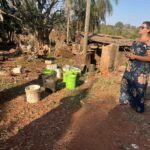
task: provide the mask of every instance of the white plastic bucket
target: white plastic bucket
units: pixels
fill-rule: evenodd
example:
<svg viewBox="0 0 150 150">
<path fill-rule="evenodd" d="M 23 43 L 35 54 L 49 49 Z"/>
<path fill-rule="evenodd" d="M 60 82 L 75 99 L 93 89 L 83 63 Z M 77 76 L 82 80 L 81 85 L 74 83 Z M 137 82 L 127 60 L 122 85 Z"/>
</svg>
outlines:
<svg viewBox="0 0 150 150">
<path fill-rule="evenodd" d="M 25 88 L 27 102 L 31 103 L 35 103 L 39 101 L 40 99 L 40 93 L 41 89 L 40 91 L 40 85 L 30 85 Z"/>
<path fill-rule="evenodd" d="M 56 74 L 57 72 L 56 76 L 59 80 L 61 77 L 62 72 L 60 68 L 57 68 L 56 70 L 55 68 Z"/>
<path fill-rule="evenodd" d="M 48 65 L 50 65 L 54 62 L 51 60 L 45 60 L 45 64 Z"/>
<path fill-rule="evenodd" d="M 46 66 L 46 69 L 54 70 L 57 69 L 57 64 L 50 64 Z"/>
<path fill-rule="evenodd" d="M 12 70 L 14 74 L 20 74 L 22 70 L 22 67 L 18 65 L 15 69 L 14 67 L 13 70 Z"/>
</svg>

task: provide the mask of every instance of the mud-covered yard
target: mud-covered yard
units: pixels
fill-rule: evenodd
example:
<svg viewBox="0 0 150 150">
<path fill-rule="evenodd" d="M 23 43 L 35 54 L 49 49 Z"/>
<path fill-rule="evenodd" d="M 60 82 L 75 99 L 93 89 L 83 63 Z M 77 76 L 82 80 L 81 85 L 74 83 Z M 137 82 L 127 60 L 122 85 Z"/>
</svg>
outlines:
<svg viewBox="0 0 150 150">
<path fill-rule="evenodd" d="M 144 114 L 138 114 L 127 105 L 121 106 L 118 103 L 119 91 L 120 73 L 115 72 L 104 78 L 99 72 L 83 74 L 80 78 L 80 83 L 75 90 L 68 90 L 59 84 L 57 86 L 57 91 L 54 93 L 43 92 L 41 101 L 35 104 L 31 104 L 27 103 L 24 90 L 26 86 L 35 83 L 43 85 L 39 76 L 44 66 L 44 61 L 41 59 L 37 59 L 28 63 L 25 58 L 19 57 L 14 60 L 1 62 L 1 67 L 5 68 L 6 72 L 0 76 L 0 149 L 3 150 L 132 150 L 136 149 L 143 150 L 150 150 L 150 110 L 149 93 L 147 93 L 146 110 Z M 9 73 L 11 68 L 17 65 L 21 65 L 25 67 L 26 71 L 19 75 L 13 75 Z M 71 61 L 60 58 L 56 62 L 60 65 L 67 63 Z"/>
</svg>

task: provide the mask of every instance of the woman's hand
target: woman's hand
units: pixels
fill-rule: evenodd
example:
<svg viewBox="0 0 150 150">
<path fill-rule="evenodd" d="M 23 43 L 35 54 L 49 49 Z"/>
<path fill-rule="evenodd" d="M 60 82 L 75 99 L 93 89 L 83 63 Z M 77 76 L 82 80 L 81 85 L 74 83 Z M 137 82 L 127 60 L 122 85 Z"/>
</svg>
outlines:
<svg viewBox="0 0 150 150">
<path fill-rule="evenodd" d="M 134 54 L 130 52 L 126 52 L 125 55 L 126 57 L 132 60 L 134 60 L 136 56 L 135 54 L 134 56 Z"/>
</svg>

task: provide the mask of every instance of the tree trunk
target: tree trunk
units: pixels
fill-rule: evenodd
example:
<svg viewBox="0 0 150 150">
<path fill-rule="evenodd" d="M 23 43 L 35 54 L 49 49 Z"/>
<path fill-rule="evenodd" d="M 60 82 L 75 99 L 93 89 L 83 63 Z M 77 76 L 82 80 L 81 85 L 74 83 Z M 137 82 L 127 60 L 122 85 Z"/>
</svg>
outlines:
<svg viewBox="0 0 150 150">
<path fill-rule="evenodd" d="M 69 44 L 69 36 L 70 32 L 69 34 L 70 23 L 70 19 L 68 15 L 67 24 L 67 44 Z"/>
<path fill-rule="evenodd" d="M 76 31 L 80 31 L 80 27 L 79 29 L 80 25 L 78 20 L 76 26 Z"/>
<path fill-rule="evenodd" d="M 87 0 L 86 5 L 86 12 L 85 25 L 85 29 L 84 38 L 83 51 L 86 58 L 87 50 L 88 36 L 89 29 L 90 15 L 90 14 L 91 0 Z"/>
</svg>

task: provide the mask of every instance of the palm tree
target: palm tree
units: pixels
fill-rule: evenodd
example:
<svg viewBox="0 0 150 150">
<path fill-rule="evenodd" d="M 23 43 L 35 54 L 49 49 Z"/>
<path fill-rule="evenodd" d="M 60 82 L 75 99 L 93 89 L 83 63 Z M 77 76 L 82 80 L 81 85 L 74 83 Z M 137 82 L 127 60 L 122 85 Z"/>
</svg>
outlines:
<svg viewBox="0 0 150 150">
<path fill-rule="evenodd" d="M 112 15 L 113 11 L 112 2 L 111 0 L 95 0 L 95 4 L 94 2 L 91 9 L 91 27 L 90 25 L 91 31 L 95 31 L 96 28 L 98 32 L 98 27 L 99 27 L 101 22 L 103 21 L 104 23 L 106 20 L 105 21 L 107 13 L 108 15 Z M 115 3 L 116 5 L 118 2 L 118 0 L 113 0 Z"/>
<path fill-rule="evenodd" d="M 103 21 L 105 21 L 106 13 L 108 12 L 110 15 L 112 12 L 112 6 L 110 0 L 93 0 L 91 4 L 91 0 L 87 0 L 86 3 L 86 11 L 85 26 L 84 40 L 83 47 L 83 51 L 85 56 L 85 60 L 86 62 L 87 49 L 88 35 L 89 29 L 90 19 L 91 11 L 91 7 L 93 7 L 93 12 L 95 12 L 95 14 L 96 14 L 96 10 L 97 10 L 97 15 L 95 15 L 94 15 L 92 16 L 98 19 L 97 16 L 98 14 L 99 16 Z M 113 0 L 117 3 L 119 1 L 117 0 Z M 95 18 L 91 18 L 93 19 Z M 94 5 L 91 5 L 92 4 Z"/>
<path fill-rule="evenodd" d="M 69 33 L 70 29 L 70 21 L 72 14 L 73 9 L 72 8 L 72 4 L 73 4 L 72 0 L 66 0 L 65 3 L 65 11 L 67 19 L 67 44 L 69 44 L 69 40 L 70 32 Z"/>
<path fill-rule="evenodd" d="M 113 11 L 112 5 L 112 1 L 110 0 L 91 0 L 91 4 L 90 19 L 90 31 L 94 31 L 95 28 L 99 27 L 99 26 L 102 20 L 103 21 L 105 22 L 106 14 L 111 15 Z M 80 30 L 81 31 L 84 27 L 84 23 L 86 12 L 86 0 L 74 0 L 74 9 L 76 17 L 76 21 Z M 119 0 L 113 0 L 117 5 L 118 1 Z"/>
<path fill-rule="evenodd" d="M 86 13 L 85 26 L 84 40 L 83 49 L 84 55 L 86 56 L 87 47 L 88 37 L 89 30 L 90 16 L 90 12 L 91 4 L 91 0 L 87 0 L 86 9 Z"/>
</svg>

